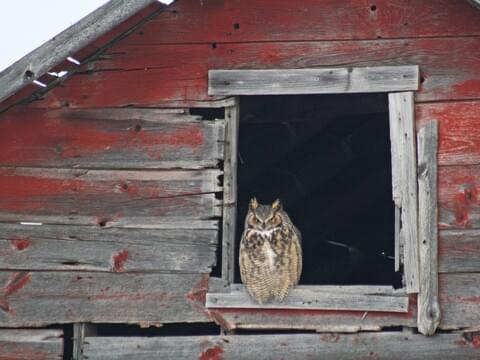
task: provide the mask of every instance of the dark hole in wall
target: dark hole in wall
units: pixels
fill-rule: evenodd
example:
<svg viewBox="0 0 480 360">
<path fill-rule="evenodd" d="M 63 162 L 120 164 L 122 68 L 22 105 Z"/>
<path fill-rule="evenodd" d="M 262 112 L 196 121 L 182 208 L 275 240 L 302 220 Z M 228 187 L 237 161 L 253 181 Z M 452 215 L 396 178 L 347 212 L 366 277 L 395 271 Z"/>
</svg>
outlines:
<svg viewBox="0 0 480 360">
<path fill-rule="evenodd" d="M 238 187 L 237 252 L 250 197 L 256 196 L 260 203 L 270 203 L 279 197 L 293 222 L 302 231 L 303 243 L 303 270 L 300 284 L 381 284 L 401 286 L 401 275 L 394 272 L 394 206 L 392 201 L 390 141 L 389 136 L 387 94 L 343 94 L 339 95 L 258 96 L 241 97 L 238 172 Z M 236 281 L 240 282 L 237 257 L 236 272 Z M 329 241 L 347 245 L 343 246 L 333 245 Z"/>
<path fill-rule="evenodd" d="M 220 327 L 214 323 L 172 323 L 170 324 L 164 324 L 159 327 L 153 327 L 143 328 L 137 325 L 115 324 L 95 324 L 97 336 L 138 336 L 142 337 L 163 336 L 189 336 L 212 335 L 220 335 Z"/>
</svg>

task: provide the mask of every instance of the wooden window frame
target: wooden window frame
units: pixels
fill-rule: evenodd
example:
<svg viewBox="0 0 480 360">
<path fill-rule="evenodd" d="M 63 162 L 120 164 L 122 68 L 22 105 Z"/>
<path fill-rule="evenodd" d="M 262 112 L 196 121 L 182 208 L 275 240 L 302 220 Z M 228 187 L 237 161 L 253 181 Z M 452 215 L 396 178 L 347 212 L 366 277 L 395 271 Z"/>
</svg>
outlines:
<svg viewBox="0 0 480 360">
<path fill-rule="evenodd" d="M 264 70 L 209 70 L 209 95 L 224 96 L 233 96 L 234 104 L 225 108 L 226 132 L 225 142 L 222 259 L 222 278 L 224 285 L 223 289 L 207 293 L 206 304 L 207 308 L 304 309 L 407 312 L 410 294 L 418 293 L 420 289 L 420 275 L 432 280 L 430 284 L 436 284 L 433 266 L 422 265 L 429 271 L 420 271 L 418 193 L 416 136 L 414 116 L 414 92 L 419 88 L 419 69 L 417 65 L 368 67 Z M 273 302 L 261 305 L 255 303 L 248 295 L 243 285 L 234 283 L 235 245 L 237 186 L 236 182 L 239 120 L 240 116 L 238 95 L 286 95 L 315 94 L 378 93 L 388 93 L 392 167 L 392 195 L 395 206 L 395 266 L 397 270 L 404 264 L 404 288 L 394 289 L 390 286 L 347 286 L 301 285 L 293 288 L 283 302 Z M 431 307 L 426 306 L 424 313 L 432 314 Z M 428 250 L 426 257 L 435 258 Z"/>
</svg>

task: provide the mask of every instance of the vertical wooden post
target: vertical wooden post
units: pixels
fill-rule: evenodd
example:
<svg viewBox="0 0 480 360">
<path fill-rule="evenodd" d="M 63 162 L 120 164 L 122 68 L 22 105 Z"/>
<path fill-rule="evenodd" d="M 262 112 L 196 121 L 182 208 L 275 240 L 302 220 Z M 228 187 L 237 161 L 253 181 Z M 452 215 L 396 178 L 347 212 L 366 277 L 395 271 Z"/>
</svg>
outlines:
<svg viewBox="0 0 480 360">
<path fill-rule="evenodd" d="M 420 286 L 418 297 L 418 307 L 417 324 L 420 333 L 427 335 L 433 335 L 440 322 L 441 313 L 438 296 L 438 229 L 437 186 L 437 158 L 438 136 L 438 126 L 436 121 L 430 121 L 418 132 L 418 162 L 419 216 L 419 234 Z"/>
<path fill-rule="evenodd" d="M 237 201 L 237 165 L 238 143 L 239 121 L 239 101 L 237 97 L 233 106 L 225 107 L 225 119 L 226 123 L 225 140 L 224 177 L 223 219 L 222 259 L 222 278 L 229 283 L 233 283 L 234 279 L 235 249 L 236 215 Z"/>
<path fill-rule="evenodd" d="M 404 269 L 406 288 L 406 293 L 417 293 L 419 289 L 418 230 L 418 210 L 417 187 L 417 158 L 414 113 L 414 96 L 413 92 L 389 93 L 390 134 L 392 147 L 392 174 L 393 198 L 396 206 L 400 208 L 400 232 L 396 235 L 399 245 L 404 241 Z"/>
<path fill-rule="evenodd" d="M 86 336 L 92 336 L 97 334 L 96 327 L 95 325 L 84 323 L 73 323 L 73 349 L 72 360 L 84 360 L 83 352 L 83 348 L 84 342 Z"/>
</svg>

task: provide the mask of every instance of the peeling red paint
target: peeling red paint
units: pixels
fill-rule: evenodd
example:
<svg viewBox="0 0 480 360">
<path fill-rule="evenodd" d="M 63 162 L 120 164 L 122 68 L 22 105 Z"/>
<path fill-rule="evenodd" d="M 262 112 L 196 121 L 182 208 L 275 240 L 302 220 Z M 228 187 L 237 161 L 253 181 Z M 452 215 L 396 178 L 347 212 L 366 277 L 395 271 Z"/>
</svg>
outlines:
<svg viewBox="0 0 480 360">
<path fill-rule="evenodd" d="M 223 348 L 219 346 L 214 346 L 216 347 L 206 349 L 206 350 L 202 352 L 199 358 L 199 360 L 220 360 L 222 359 L 222 355 L 224 352 Z"/>
<path fill-rule="evenodd" d="M 469 215 L 472 206 L 477 200 L 477 191 L 475 186 L 473 182 L 470 182 L 459 185 L 459 192 L 455 195 L 454 199 L 455 209 L 455 217 L 457 224 L 466 227 L 470 226 L 470 222 Z"/>
<path fill-rule="evenodd" d="M 458 95 L 458 96 L 467 98 L 478 97 L 478 95 L 480 88 L 480 80 L 478 79 L 470 79 L 463 82 L 457 84 L 453 86 L 454 91 L 459 94 Z M 479 64 L 480 66 L 480 61 Z"/>
<path fill-rule="evenodd" d="M 209 318 L 211 319 L 218 325 L 224 329 L 229 330 L 231 330 L 235 328 L 235 326 L 227 321 L 222 315 L 222 312 L 217 310 L 211 309 L 209 309 L 208 312 Z"/>
<path fill-rule="evenodd" d="M 17 292 L 27 285 L 31 280 L 31 274 L 28 272 L 15 272 L 10 278 L 3 288 L 3 294 L 6 298 L 7 297 Z"/>
<path fill-rule="evenodd" d="M 112 255 L 111 264 L 111 270 L 114 272 L 121 272 L 125 271 L 125 264 L 129 257 L 129 253 L 127 250 L 123 250 L 119 252 Z"/>
<path fill-rule="evenodd" d="M 472 296 L 468 297 L 465 297 L 457 299 L 457 302 L 467 303 L 471 303 L 480 304 L 480 296 Z"/>
<path fill-rule="evenodd" d="M 0 309 L 6 312 L 12 312 L 7 298 L 12 295 L 19 291 L 27 285 L 31 280 L 31 274 L 28 272 L 14 272 L 10 277 L 6 284 L 3 286 L 2 293 L 0 297 Z"/>
<path fill-rule="evenodd" d="M 209 275 L 207 274 L 203 274 L 200 280 L 191 291 L 186 294 L 186 298 L 191 301 L 197 303 L 201 304 L 203 307 L 205 304 L 206 298 L 206 294 L 208 290 L 209 279 Z"/>
<path fill-rule="evenodd" d="M 13 250 L 22 251 L 28 248 L 31 244 L 31 240 L 27 238 L 12 238 L 11 240 L 10 238 L 10 243 Z"/>
<path fill-rule="evenodd" d="M 142 128 L 139 123 L 129 129 L 118 125 L 118 121 L 84 118 L 74 112 L 54 110 L 23 108 L 0 115 L 0 131 L 2 138 L 0 145 L 0 163 L 7 164 L 39 165 L 39 163 L 54 164 L 62 164 L 69 158 L 71 163 L 76 159 L 93 158 L 97 155 L 101 158 L 115 152 L 134 152 L 139 157 L 147 155 L 154 160 L 162 160 L 164 151 L 173 152 L 180 148 L 189 148 L 193 152 L 199 151 L 204 142 L 204 129 L 200 124 L 192 123 L 181 125 L 157 127 L 151 126 Z M 123 121 L 128 124 L 130 120 Z"/>
<path fill-rule="evenodd" d="M 455 341 L 455 345 L 456 344 L 461 347 L 471 347 L 475 349 L 480 349 L 480 333 L 478 332 L 465 332 L 467 333 L 463 333 L 461 338 L 460 339 Z"/>
</svg>

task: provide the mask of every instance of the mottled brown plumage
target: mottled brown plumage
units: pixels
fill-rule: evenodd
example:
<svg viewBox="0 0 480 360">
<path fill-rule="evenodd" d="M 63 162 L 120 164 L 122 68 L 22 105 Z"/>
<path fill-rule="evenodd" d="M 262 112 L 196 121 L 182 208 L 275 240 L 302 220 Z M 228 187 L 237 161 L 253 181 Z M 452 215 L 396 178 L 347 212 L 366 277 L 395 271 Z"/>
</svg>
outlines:
<svg viewBox="0 0 480 360">
<path fill-rule="evenodd" d="M 287 214 L 283 209 L 278 199 L 271 205 L 260 205 L 254 197 L 250 202 L 249 210 L 246 217 L 244 233 L 241 238 L 239 259 L 241 278 L 251 296 L 260 304 L 266 303 L 273 298 L 277 300 L 282 301 L 290 289 L 298 283 L 301 275 L 302 265 L 301 234 L 293 224 Z"/>
</svg>

